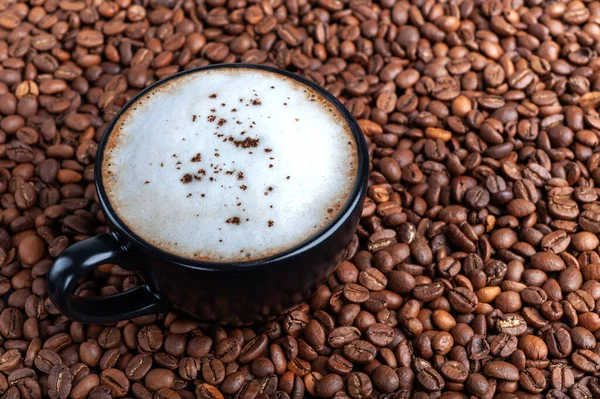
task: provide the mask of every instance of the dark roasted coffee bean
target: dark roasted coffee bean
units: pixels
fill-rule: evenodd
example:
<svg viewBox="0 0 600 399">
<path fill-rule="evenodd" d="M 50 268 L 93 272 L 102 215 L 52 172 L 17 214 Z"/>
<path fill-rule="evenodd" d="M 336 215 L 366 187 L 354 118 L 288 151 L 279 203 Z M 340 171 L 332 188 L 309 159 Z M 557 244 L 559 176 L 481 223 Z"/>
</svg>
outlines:
<svg viewBox="0 0 600 399">
<path fill-rule="evenodd" d="M 495 356 L 506 358 L 512 354 L 517 348 L 518 339 L 514 336 L 510 334 L 504 333 L 500 333 L 499 335 L 495 336 L 490 344 L 490 352 Z"/>
<path fill-rule="evenodd" d="M 34 361 L 35 367 L 41 371 L 47 374 L 51 372 L 52 368 L 61 364 L 62 364 L 62 360 L 58 354 L 52 351 L 45 349 L 39 351 L 37 356 Z"/>
<path fill-rule="evenodd" d="M 336 392 L 341 391 L 344 385 L 344 381 L 339 375 L 333 374 L 329 374 L 321 379 L 316 383 L 315 392 L 317 396 L 325 398 L 329 398 L 333 397 Z"/>
<path fill-rule="evenodd" d="M 502 361 L 492 361 L 487 363 L 486 363 L 483 369 L 483 372 L 486 376 L 499 379 L 510 381 L 517 381 L 520 379 L 518 370 L 515 366 L 509 363 Z"/>
<path fill-rule="evenodd" d="M 63 399 L 68 397 L 72 387 L 72 377 L 71 373 L 69 369 L 66 365 L 59 365 L 53 367 L 49 375 L 48 380 L 48 393 L 51 398 L 58 398 Z"/>
<path fill-rule="evenodd" d="M 378 367 L 373 371 L 372 376 L 372 381 L 376 389 L 382 392 L 388 393 L 393 392 L 397 390 L 399 386 L 399 377 L 391 367 L 384 365 Z"/>
<path fill-rule="evenodd" d="M 419 371 L 416 376 L 417 380 L 426 390 L 431 391 L 439 391 L 443 389 L 445 385 L 445 383 L 442 377 L 436 370 L 431 367 L 429 367 Z"/>
<path fill-rule="evenodd" d="M 341 355 L 339 354 L 333 354 L 328 360 L 327 364 L 330 371 L 334 372 L 334 373 L 342 375 L 346 375 L 351 372 L 353 367 L 353 363 Z"/>
<path fill-rule="evenodd" d="M 464 313 L 470 313 L 474 311 L 478 303 L 478 300 L 475 294 L 467 289 L 462 287 L 458 287 L 450 292 L 448 298 L 452 306 L 456 311 Z"/>
<path fill-rule="evenodd" d="M 340 348 L 353 341 L 361 337 L 361 332 L 357 328 L 353 327 L 337 327 L 328 334 L 327 340 L 328 344 L 332 347 L 336 348 Z"/>
<path fill-rule="evenodd" d="M 572 371 L 569 367 L 561 366 L 557 366 L 552 369 L 550 379 L 550 383 L 553 388 L 563 392 L 575 383 L 574 375 Z"/>
<path fill-rule="evenodd" d="M 355 372 L 348 375 L 346 379 L 346 383 L 348 394 L 354 399 L 362 399 L 367 398 L 371 396 L 373 390 L 372 383 L 369 377 L 365 374 L 361 372 Z"/>
<path fill-rule="evenodd" d="M 204 383 L 197 386 L 195 392 L 197 399 L 223 399 L 222 393 L 215 387 L 211 385 Z"/>
<path fill-rule="evenodd" d="M 444 378 L 448 381 L 459 382 L 465 382 L 468 376 L 468 371 L 465 366 L 461 363 L 456 361 L 448 361 L 443 363 L 440 369 L 440 372 Z"/>
<path fill-rule="evenodd" d="M 138 354 L 130 360 L 126 367 L 125 372 L 128 378 L 134 381 L 138 381 L 144 378 L 144 377 L 150 369 L 152 365 L 152 357 L 147 354 Z"/>
<path fill-rule="evenodd" d="M 367 339 L 373 344 L 380 347 L 386 346 L 391 343 L 394 337 L 394 331 L 389 325 L 381 323 L 377 323 L 368 327 L 365 333 Z"/>
<path fill-rule="evenodd" d="M 229 363 L 237 359 L 241 351 L 241 344 L 236 339 L 232 337 L 228 337 L 217 343 L 215 350 L 215 356 L 219 359 L 224 363 Z"/>
<path fill-rule="evenodd" d="M 366 341 L 360 340 L 355 340 L 345 345 L 343 349 L 345 357 L 354 362 L 363 364 L 371 361 L 375 358 L 377 351 L 376 347 L 370 343 Z"/>
<path fill-rule="evenodd" d="M 138 342 L 140 346 L 144 351 L 149 352 L 154 352 L 160 349 L 163 343 L 163 334 L 157 326 L 146 326 L 142 327 L 138 333 Z"/>
<path fill-rule="evenodd" d="M 242 363 L 246 363 L 250 362 L 256 358 L 266 349 L 268 340 L 266 335 L 262 334 L 255 337 L 246 343 L 241 350 L 238 360 Z"/>
</svg>

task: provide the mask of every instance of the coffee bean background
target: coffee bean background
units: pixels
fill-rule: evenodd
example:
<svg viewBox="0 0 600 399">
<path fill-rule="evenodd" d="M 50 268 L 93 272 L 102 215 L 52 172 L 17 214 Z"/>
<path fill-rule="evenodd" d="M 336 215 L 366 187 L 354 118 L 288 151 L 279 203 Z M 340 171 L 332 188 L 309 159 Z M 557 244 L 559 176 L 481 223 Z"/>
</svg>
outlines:
<svg viewBox="0 0 600 399">
<path fill-rule="evenodd" d="M 600 238 L 600 144 L 600 1 L 484 0 L 113 0 L 0 0 L 0 393 L 3 398 L 103 398 L 300 399 L 307 395 L 329 398 L 541 398 L 600 398 Z M 94 192 L 93 165 L 98 141 L 111 118 L 139 89 L 178 71 L 221 62 L 263 63 L 298 72 L 328 89 L 343 102 L 358 121 L 369 144 L 372 166 L 363 217 L 346 259 L 308 302 L 277 320 L 251 328 L 205 327 L 177 312 L 126 320 L 111 326 L 85 325 L 62 317 L 47 297 L 45 278 L 53 259 L 72 243 L 108 231 Z M 77 296 L 112 295 L 142 283 L 138 276 L 115 265 L 104 265 L 79 285 Z"/>
</svg>

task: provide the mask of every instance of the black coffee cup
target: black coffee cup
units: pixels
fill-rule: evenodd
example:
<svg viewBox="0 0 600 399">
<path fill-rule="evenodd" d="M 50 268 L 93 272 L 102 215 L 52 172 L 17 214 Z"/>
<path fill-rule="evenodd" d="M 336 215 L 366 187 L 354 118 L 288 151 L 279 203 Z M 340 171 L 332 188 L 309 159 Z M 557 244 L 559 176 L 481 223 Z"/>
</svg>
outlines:
<svg viewBox="0 0 600 399">
<path fill-rule="evenodd" d="M 112 232 L 83 240 L 66 249 L 56 260 L 47 277 L 49 296 L 60 311 L 73 320 L 92 323 L 106 323 L 166 311 L 172 306 L 208 322 L 232 325 L 243 325 L 262 321 L 276 316 L 307 299 L 318 285 L 322 284 L 344 257 L 359 222 L 367 184 L 368 170 L 368 154 L 366 142 L 358 125 L 351 115 L 333 95 L 314 83 L 292 73 L 267 66 L 240 64 L 214 65 L 182 72 L 155 83 L 130 100 L 112 120 L 99 143 L 95 167 L 95 174 L 98 198 Z M 141 239 L 121 221 L 109 202 L 101 179 L 102 160 L 108 137 L 122 114 L 147 93 L 172 79 L 204 69 L 240 67 L 254 68 L 276 73 L 303 83 L 319 93 L 338 109 L 350 127 L 357 146 L 358 164 L 356 180 L 345 206 L 331 222 L 314 236 L 291 249 L 271 257 L 249 262 L 229 263 L 215 263 L 183 258 L 160 249 Z M 138 271 L 145 284 L 119 294 L 102 297 L 84 297 L 72 296 L 78 280 L 98 266 L 113 263 L 127 269 Z"/>
</svg>

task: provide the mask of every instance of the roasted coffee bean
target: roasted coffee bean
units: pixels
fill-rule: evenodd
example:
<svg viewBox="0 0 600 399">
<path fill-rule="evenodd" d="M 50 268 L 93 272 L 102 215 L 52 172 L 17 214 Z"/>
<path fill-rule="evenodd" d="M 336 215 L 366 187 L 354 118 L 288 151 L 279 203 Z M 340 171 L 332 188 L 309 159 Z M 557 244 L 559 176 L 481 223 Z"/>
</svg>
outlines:
<svg viewBox="0 0 600 399">
<path fill-rule="evenodd" d="M 373 344 L 380 347 L 386 346 L 391 343 L 394 337 L 394 331 L 389 325 L 381 323 L 377 323 L 368 327 L 365 333 L 367 339 Z"/>
<path fill-rule="evenodd" d="M 416 376 L 417 380 L 426 390 L 431 391 L 439 391 L 443 389 L 445 385 L 444 379 L 436 370 L 431 367 L 429 367 L 419 371 Z"/>
<path fill-rule="evenodd" d="M 334 348 L 342 348 L 347 344 L 361 337 L 361 331 L 354 327 L 337 327 L 328 334 L 327 341 L 330 346 Z"/>
<path fill-rule="evenodd" d="M 333 397 L 335 393 L 342 390 L 344 385 L 344 381 L 339 375 L 333 374 L 328 374 L 317 382 L 315 386 L 315 392 L 317 396 L 325 398 L 329 398 Z"/>
<path fill-rule="evenodd" d="M 346 382 L 347 389 L 349 396 L 355 399 L 361 399 L 370 397 L 373 391 L 372 383 L 369 377 L 365 374 L 361 372 L 355 372 L 348 375 Z"/>
<path fill-rule="evenodd" d="M 500 333 L 499 335 L 495 336 L 490 344 L 490 352 L 494 355 L 502 358 L 506 358 L 510 356 L 517 349 L 518 339 L 514 336 L 510 334 L 504 333 Z"/>
<path fill-rule="evenodd" d="M 266 335 L 262 334 L 255 337 L 246 343 L 241 350 L 238 360 L 242 363 L 246 363 L 250 362 L 258 357 L 267 347 L 268 339 Z"/>
<path fill-rule="evenodd" d="M 520 386 L 527 391 L 533 393 L 539 393 L 543 391 L 546 387 L 546 379 L 543 373 L 539 370 L 532 367 L 528 368 L 521 372 L 520 381 Z"/>
<path fill-rule="evenodd" d="M 448 381 L 457 382 L 465 382 L 468 376 L 468 371 L 465 366 L 461 363 L 457 361 L 447 361 L 440 366 L 440 372 L 444 378 Z"/>
<path fill-rule="evenodd" d="M 215 348 L 215 356 L 224 363 L 229 363 L 237 359 L 241 351 L 241 345 L 239 341 L 232 337 L 228 337 L 218 342 Z"/>
<path fill-rule="evenodd" d="M 163 334 L 157 326 L 146 326 L 142 327 L 138 333 L 138 342 L 140 346 L 144 351 L 149 352 L 154 352 L 160 349 L 163 343 Z"/>
<path fill-rule="evenodd" d="M 569 367 L 563 366 L 557 366 L 552 369 L 550 379 L 550 383 L 554 389 L 561 391 L 566 391 L 570 386 L 574 384 L 575 380 L 574 375 L 572 371 Z"/>
<path fill-rule="evenodd" d="M 225 377 L 221 386 L 221 391 L 226 394 L 232 394 L 238 391 L 241 387 L 245 381 L 244 375 L 240 372 L 235 372 Z"/>
<path fill-rule="evenodd" d="M 353 363 L 341 355 L 339 354 L 333 354 L 328 360 L 327 364 L 330 371 L 341 375 L 345 375 L 351 372 L 353 367 Z"/>
<path fill-rule="evenodd" d="M 69 369 L 66 365 L 59 365 L 53 367 L 49 375 L 48 380 L 48 393 L 50 397 L 63 399 L 68 397 L 72 387 L 72 377 L 71 373 Z"/>
<path fill-rule="evenodd" d="M 368 363 L 374 359 L 376 355 L 377 351 L 376 347 L 370 343 L 366 341 L 360 340 L 354 340 L 343 347 L 345 357 L 354 362 L 363 364 Z"/>
<path fill-rule="evenodd" d="M 467 289 L 462 287 L 458 287 L 450 292 L 448 298 L 452 306 L 456 311 L 464 313 L 471 313 L 475 309 L 478 304 L 478 300 L 475 294 Z"/>
<path fill-rule="evenodd" d="M 100 383 L 105 386 L 109 388 L 113 396 L 117 397 L 121 397 L 126 395 L 130 387 L 130 383 L 125 374 L 121 371 L 114 368 L 110 368 L 102 371 L 100 375 Z"/>
<path fill-rule="evenodd" d="M 195 390 L 196 397 L 200 399 L 223 399 L 222 393 L 215 387 L 211 385 L 204 383 L 197 386 Z"/>
<path fill-rule="evenodd" d="M 62 364 L 62 360 L 59 355 L 55 352 L 50 350 L 45 349 L 41 349 L 38 353 L 34 361 L 34 364 L 36 368 L 45 373 L 48 374 L 50 373 L 53 367 L 57 366 Z"/>
<path fill-rule="evenodd" d="M 399 386 L 399 377 L 391 367 L 384 365 L 378 367 L 373 371 L 372 376 L 372 381 L 376 389 L 382 392 L 388 393 L 393 392 L 397 390 Z"/>
<path fill-rule="evenodd" d="M 128 378 L 134 381 L 138 381 L 144 378 L 150 369 L 152 365 L 152 357 L 147 354 L 138 354 L 130 360 L 126 367 L 125 372 Z"/>
<path fill-rule="evenodd" d="M 492 361 L 487 363 L 486 363 L 483 369 L 483 372 L 486 376 L 503 380 L 512 381 L 518 381 L 520 377 L 518 370 L 515 366 L 509 363 L 502 361 Z"/>
</svg>

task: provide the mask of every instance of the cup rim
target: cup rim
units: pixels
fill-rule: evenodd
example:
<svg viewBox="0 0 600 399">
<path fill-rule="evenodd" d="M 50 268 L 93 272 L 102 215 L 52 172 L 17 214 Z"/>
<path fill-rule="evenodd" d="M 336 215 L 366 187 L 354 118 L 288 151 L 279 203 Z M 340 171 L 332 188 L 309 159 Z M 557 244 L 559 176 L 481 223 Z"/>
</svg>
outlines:
<svg viewBox="0 0 600 399">
<path fill-rule="evenodd" d="M 366 140 L 356 120 L 337 98 L 328 91 L 317 84 L 297 74 L 268 65 L 236 63 L 234 64 L 215 64 L 182 71 L 160 80 L 145 88 L 133 97 L 119 110 L 106 127 L 98 144 L 97 154 L 94 166 L 94 176 L 99 202 L 110 224 L 130 242 L 152 256 L 188 268 L 217 271 L 253 269 L 267 267 L 273 263 L 297 256 L 302 253 L 309 251 L 334 235 L 349 218 L 362 201 L 362 197 L 366 190 L 369 166 Z M 309 87 L 321 95 L 334 106 L 347 122 L 356 144 L 358 161 L 355 181 L 347 200 L 342 209 L 330 222 L 309 238 L 286 250 L 274 255 L 249 261 L 226 262 L 218 262 L 187 258 L 164 250 L 151 244 L 135 233 L 118 215 L 107 196 L 102 177 L 102 166 L 106 144 L 117 122 L 126 111 L 143 96 L 170 81 L 186 75 L 213 69 L 239 69 L 237 68 L 256 69 L 285 76 Z"/>
</svg>

